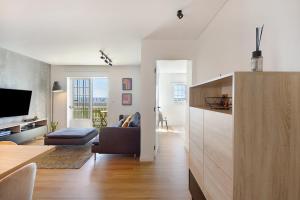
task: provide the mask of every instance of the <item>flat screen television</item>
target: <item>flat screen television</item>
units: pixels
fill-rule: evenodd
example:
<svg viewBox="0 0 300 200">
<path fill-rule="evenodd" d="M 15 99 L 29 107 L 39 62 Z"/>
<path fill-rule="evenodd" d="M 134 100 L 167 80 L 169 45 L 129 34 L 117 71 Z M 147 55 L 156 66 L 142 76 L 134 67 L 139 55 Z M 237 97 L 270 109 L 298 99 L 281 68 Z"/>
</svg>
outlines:
<svg viewBox="0 0 300 200">
<path fill-rule="evenodd" d="M 22 90 L 6 89 L 0 88 L 0 118 L 6 117 L 21 116 L 28 115 L 29 111 L 32 93 L 32 91 Z"/>
</svg>

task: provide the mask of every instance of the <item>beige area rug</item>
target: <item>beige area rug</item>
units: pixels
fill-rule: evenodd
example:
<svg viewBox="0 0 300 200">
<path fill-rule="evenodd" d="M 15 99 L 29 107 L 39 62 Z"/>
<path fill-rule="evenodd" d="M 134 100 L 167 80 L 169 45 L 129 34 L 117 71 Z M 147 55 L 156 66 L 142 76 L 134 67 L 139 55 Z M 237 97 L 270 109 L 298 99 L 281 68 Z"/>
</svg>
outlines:
<svg viewBox="0 0 300 200">
<path fill-rule="evenodd" d="M 40 169 L 80 169 L 87 161 L 92 155 L 91 150 L 92 142 L 89 143 L 81 146 L 56 146 L 56 150 L 36 160 L 37 166 Z M 35 145 L 38 145 L 39 142 L 36 142 Z"/>
</svg>

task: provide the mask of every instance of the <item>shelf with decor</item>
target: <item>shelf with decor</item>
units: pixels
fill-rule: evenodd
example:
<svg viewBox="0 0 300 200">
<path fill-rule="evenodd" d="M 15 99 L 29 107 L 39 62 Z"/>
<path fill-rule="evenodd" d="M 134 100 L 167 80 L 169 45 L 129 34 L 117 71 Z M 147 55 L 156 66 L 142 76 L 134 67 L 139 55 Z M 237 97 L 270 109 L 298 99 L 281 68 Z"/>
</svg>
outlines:
<svg viewBox="0 0 300 200">
<path fill-rule="evenodd" d="M 193 86 L 190 89 L 190 107 L 199 108 L 201 108 L 207 110 L 211 110 L 217 112 L 225 113 L 228 114 L 232 114 L 232 92 L 233 78 L 233 74 L 229 74 L 227 75 L 218 77 L 218 78 Z"/>
<path fill-rule="evenodd" d="M 300 127 L 298 122 L 300 117 L 300 92 L 300 72 L 236 72 L 231 74 L 219 77 L 191 87 L 190 92 L 190 123 L 189 144 L 190 190 L 194 198 L 201 196 L 207 199 L 237 200 L 241 199 L 245 200 L 262 199 L 259 195 L 264 194 L 264 199 L 300 199 L 299 189 L 300 163 L 295 161 L 300 157 Z M 274 191 L 282 196 L 274 197 Z"/>
<path fill-rule="evenodd" d="M 47 119 L 39 119 L 34 121 L 26 122 L 20 122 L 1 124 L 0 127 L 0 141 L 12 141 L 18 144 L 22 144 L 23 143 L 31 140 L 35 138 L 36 137 L 45 135 L 48 131 L 48 125 Z"/>
</svg>

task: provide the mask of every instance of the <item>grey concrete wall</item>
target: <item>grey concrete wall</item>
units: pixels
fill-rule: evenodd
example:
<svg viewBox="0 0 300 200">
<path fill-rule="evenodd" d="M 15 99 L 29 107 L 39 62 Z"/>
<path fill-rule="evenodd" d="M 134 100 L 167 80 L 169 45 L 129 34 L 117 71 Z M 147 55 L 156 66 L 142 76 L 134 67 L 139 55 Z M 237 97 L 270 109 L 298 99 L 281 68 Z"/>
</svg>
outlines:
<svg viewBox="0 0 300 200">
<path fill-rule="evenodd" d="M 26 117 L 32 117 L 37 116 L 40 118 L 48 118 L 50 115 L 50 65 L 46 63 L 12 52 L 2 48 L 0 48 L 0 88 L 19 89 L 32 91 L 32 96 L 29 114 L 28 116 L 1 118 L 0 119 L 0 124 L 4 123 L 20 121 Z M 0 108 L 4 105 L 0 105 Z"/>
</svg>

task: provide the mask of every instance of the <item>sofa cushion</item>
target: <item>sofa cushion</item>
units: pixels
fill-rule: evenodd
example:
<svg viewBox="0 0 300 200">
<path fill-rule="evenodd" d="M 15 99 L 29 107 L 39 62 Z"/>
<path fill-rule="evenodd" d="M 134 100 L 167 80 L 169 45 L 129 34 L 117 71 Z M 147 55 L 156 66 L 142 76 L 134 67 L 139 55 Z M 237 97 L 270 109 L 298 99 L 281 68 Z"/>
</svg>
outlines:
<svg viewBox="0 0 300 200">
<path fill-rule="evenodd" d="M 48 134 L 47 137 L 50 138 L 60 138 L 64 139 L 83 138 L 87 136 L 96 132 L 98 131 L 94 128 L 65 128 L 67 129 L 62 129 Z"/>
<path fill-rule="evenodd" d="M 123 119 L 125 120 L 130 116 L 128 115 L 119 115 L 119 120 Z"/>
<path fill-rule="evenodd" d="M 122 126 L 122 128 L 127 128 L 128 127 L 132 117 L 133 116 L 129 116 L 125 121 Z"/>
<path fill-rule="evenodd" d="M 120 120 L 116 123 L 110 126 L 113 127 L 122 127 L 123 123 L 124 123 L 125 119 L 122 119 Z"/>
<path fill-rule="evenodd" d="M 99 145 L 99 134 L 98 136 L 94 138 L 92 144 L 95 145 Z"/>
</svg>

